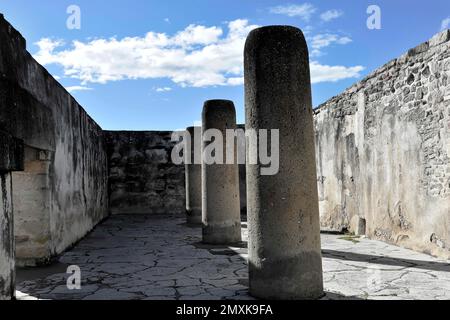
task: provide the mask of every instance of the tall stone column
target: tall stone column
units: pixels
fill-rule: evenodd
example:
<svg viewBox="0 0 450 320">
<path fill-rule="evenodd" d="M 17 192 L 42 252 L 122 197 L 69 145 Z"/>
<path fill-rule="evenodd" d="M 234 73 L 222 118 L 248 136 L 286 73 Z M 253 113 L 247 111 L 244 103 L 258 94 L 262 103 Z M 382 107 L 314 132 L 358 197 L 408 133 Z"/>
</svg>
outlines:
<svg viewBox="0 0 450 320">
<path fill-rule="evenodd" d="M 236 114 L 234 105 L 232 101 L 224 100 L 211 100 L 205 102 L 202 117 L 203 122 L 202 173 L 202 211 L 203 233 L 203 242 L 210 244 L 226 244 L 235 243 L 241 241 L 240 201 L 239 194 L 239 172 L 237 160 L 237 150 L 236 143 L 234 143 L 234 159 L 227 159 L 234 164 L 227 164 L 226 153 L 227 155 L 226 145 L 235 141 L 227 141 L 226 129 L 236 129 Z M 208 164 L 205 158 L 212 154 L 220 162 L 220 154 L 223 154 L 223 162 Z M 217 147 L 214 152 L 210 152 L 213 146 Z"/>
<path fill-rule="evenodd" d="M 15 294 L 15 261 L 14 230 L 13 215 L 12 192 L 11 172 L 16 171 L 23 170 L 23 142 L 6 133 L 0 132 L 0 300 L 9 300 L 13 298 Z"/>
<path fill-rule="evenodd" d="M 186 181 L 186 202 L 187 224 L 201 224 L 202 220 L 202 199 L 201 176 L 201 145 L 202 141 L 201 136 L 201 127 L 188 127 L 186 130 L 190 137 L 190 150 L 186 150 L 187 153 L 190 152 L 190 159 L 186 159 L 185 169 Z"/>
<path fill-rule="evenodd" d="M 312 105 L 308 49 L 302 30 L 288 26 L 270 26 L 256 29 L 249 34 L 245 47 L 245 80 L 246 130 L 279 129 L 279 172 L 275 175 L 261 175 L 261 164 L 247 164 L 247 189 L 249 240 L 249 277 L 250 293 L 256 297 L 268 299 L 314 299 L 323 296 L 323 284 L 319 216 Z M 255 154 L 258 146 L 251 139 L 247 145 L 247 154 Z"/>
</svg>

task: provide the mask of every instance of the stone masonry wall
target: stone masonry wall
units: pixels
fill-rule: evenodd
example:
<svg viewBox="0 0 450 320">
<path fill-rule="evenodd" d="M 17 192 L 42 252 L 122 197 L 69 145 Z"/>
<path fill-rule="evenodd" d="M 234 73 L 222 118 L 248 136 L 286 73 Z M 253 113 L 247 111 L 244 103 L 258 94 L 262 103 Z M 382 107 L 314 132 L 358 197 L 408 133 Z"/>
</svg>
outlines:
<svg viewBox="0 0 450 320">
<path fill-rule="evenodd" d="M 0 15 L 0 128 L 23 141 L 25 146 L 24 157 L 24 172 L 12 173 L 13 198 L 17 258 L 20 263 L 33 264 L 47 261 L 52 256 L 60 253 L 80 239 L 108 214 L 107 187 L 107 162 L 102 130 L 75 100 L 42 66 L 38 64 L 26 50 L 25 39 Z"/>
<path fill-rule="evenodd" d="M 105 131 L 105 138 L 109 163 L 109 176 L 110 210 L 112 214 L 150 214 L 185 213 L 185 172 L 184 165 L 174 165 L 171 161 L 171 154 L 175 143 L 171 141 L 172 132 L 144 131 L 135 132 L 131 131 Z"/>
<path fill-rule="evenodd" d="M 400 57 L 388 63 L 338 96 L 333 98 L 318 108 L 315 113 L 316 145 L 321 222 L 323 228 L 338 230 L 346 229 L 358 233 L 362 227 L 369 237 L 445 257 L 450 256 L 450 30 L 446 30 Z"/>
<path fill-rule="evenodd" d="M 14 294 L 14 283 L 15 267 L 14 248 L 13 225 L 13 218 L 11 192 L 11 172 L 1 172 L 0 175 L 0 300 L 8 300 L 12 298 Z"/>
<path fill-rule="evenodd" d="M 175 143 L 171 141 L 172 132 L 168 131 L 104 131 L 107 148 L 109 167 L 109 178 L 110 212 L 114 214 L 160 214 L 185 212 L 186 208 L 185 173 L 185 166 L 174 165 L 171 161 L 171 154 Z M 241 213 L 246 215 L 246 180 L 245 165 L 239 165 L 240 187 Z M 243 124 L 238 127 L 244 129 Z"/>
<path fill-rule="evenodd" d="M 9 300 L 13 298 L 15 292 L 14 288 L 15 272 L 14 237 L 12 193 L 11 172 L 14 171 L 23 170 L 23 144 L 21 140 L 16 139 L 6 132 L 0 130 L 0 300 Z"/>
</svg>

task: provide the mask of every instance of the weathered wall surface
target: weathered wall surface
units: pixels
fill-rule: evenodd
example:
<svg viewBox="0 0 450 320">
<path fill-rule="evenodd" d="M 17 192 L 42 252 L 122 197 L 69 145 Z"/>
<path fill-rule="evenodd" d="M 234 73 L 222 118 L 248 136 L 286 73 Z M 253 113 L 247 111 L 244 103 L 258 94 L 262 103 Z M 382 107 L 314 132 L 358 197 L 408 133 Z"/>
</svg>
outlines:
<svg viewBox="0 0 450 320">
<path fill-rule="evenodd" d="M 23 146 L 22 141 L 14 138 L 9 134 L 0 130 L 0 300 L 10 300 L 14 295 L 15 267 L 14 240 L 13 210 L 12 199 L 12 194 L 11 171 L 23 170 Z"/>
<path fill-rule="evenodd" d="M 450 56 L 450 30 L 437 35 L 427 42 L 411 50 L 406 54 L 390 62 L 347 90 L 342 94 L 330 100 L 316 110 L 315 121 L 321 219 L 322 227 L 328 229 L 357 231 L 359 222 L 366 222 L 366 233 L 369 237 L 386 241 L 410 248 L 446 257 L 450 255 Z"/>
<path fill-rule="evenodd" d="M 172 132 L 128 131 L 105 131 L 105 138 L 109 163 L 110 210 L 112 214 L 135 214 L 142 213 L 149 214 L 180 213 L 185 212 L 185 172 L 184 165 L 174 165 L 171 161 L 171 154 L 176 142 L 171 142 Z"/>
<path fill-rule="evenodd" d="M 52 200 L 51 179 L 50 169 L 51 165 L 51 153 L 26 146 L 24 150 L 24 171 L 13 173 L 14 195 L 14 221 L 16 233 L 15 237 L 17 257 L 21 260 L 21 264 L 33 264 L 34 259 L 43 260 L 52 255 L 52 243 L 47 239 L 52 239 L 51 220 L 52 219 L 50 205 Z"/>
<path fill-rule="evenodd" d="M 15 269 L 13 223 L 12 201 L 11 196 L 11 172 L 4 172 L 0 174 L 0 300 L 7 300 L 12 298 L 14 293 L 14 281 Z"/>
<path fill-rule="evenodd" d="M 41 66 L 36 62 L 26 50 L 25 40 L 0 14 L 0 128 L 23 140 L 26 146 L 25 155 L 25 172 L 13 174 L 13 203 L 18 209 L 15 215 L 15 231 L 17 239 L 17 259 L 26 263 L 44 262 L 51 256 L 61 252 L 81 238 L 108 214 L 107 187 L 107 161 L 102 130 L 64 88 Z M 41 229 L 44 224 L 46 229 Z"/>
<path fill-rule="evenodd" d="M 171 160 L 171 153 L 176 143 L 171 141 L 172 132 L 166 131 L 104 131 L 109 163 L 109 178 L 110 210 L 111 214 L 159 214 L 181 212 L 185 212 L 186 208 L 185 173 L 185 165 L 174 165 Z M 241 208 L 242 214 L 246 214 L 246 186 L 245 165 L 240 165 L 240 186 Z"/>
</svg>

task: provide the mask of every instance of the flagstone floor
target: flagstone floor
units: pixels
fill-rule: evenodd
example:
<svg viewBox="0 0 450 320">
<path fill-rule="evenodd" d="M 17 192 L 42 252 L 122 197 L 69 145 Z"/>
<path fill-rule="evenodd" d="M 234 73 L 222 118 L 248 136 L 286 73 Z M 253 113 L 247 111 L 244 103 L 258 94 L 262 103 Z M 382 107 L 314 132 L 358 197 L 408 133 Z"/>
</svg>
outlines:
<svg viewBox="0 0 450 320">
<path fill-rule="evenodd" d="M 185 300 L 254 299 L 248 295 L 247 251 L 246 246 L 247 232 L 246 223 L 243 222 L 243 244 L 235 247 L 208 246 L 201 244 L 201 229 L 185 225 L 183 216 L 163 216 L 120 215 L 110 217 L 71 250 L 62 255 L 53 266 L 35 269 L 17 269 L 17 300 L 52 299 L 121 300 L 125 299 L 144 300 Z M 324 281 L 326 296 L 322 299 L 450 299 L 450 261 L 439 260 L 430 256 L 365 238 L 351 238 L 340 235 L 322 234 Z M 77 265 L 81 271 L 81 290 L 68 290 L 67 280 L 71 275 L 66 273 L 68 266 Z"/>
</svg>

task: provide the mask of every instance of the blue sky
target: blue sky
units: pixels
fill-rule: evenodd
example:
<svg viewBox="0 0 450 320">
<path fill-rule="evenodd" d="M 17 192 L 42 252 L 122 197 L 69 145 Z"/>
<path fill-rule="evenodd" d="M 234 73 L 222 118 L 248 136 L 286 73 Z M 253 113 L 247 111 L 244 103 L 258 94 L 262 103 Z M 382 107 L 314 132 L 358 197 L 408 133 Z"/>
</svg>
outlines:
<svg viewBox="0 0 450 320">
<path fill-rule="evenodd" d="M 105 130 L 172 130 L 187 127 L 200 120 L 204 100 L 220 98 L 234 100 L 239 122 L 245 122 L 244 113 L 242 75 L 242 50 L 246 35 L 253 27 L 276 24 L 294 25 L 304 30 L 310 51 L 313 86 L 313 104 L 316 106 L 342 91 L 378 67 L 429 38 L 450 24 L 450 0 L 420 1 L 416 0 L 328 1 L 221 0 L 161 1 L 137 0 L 89 0 L 0 0 L 0 12 L 27 38 L 27 48 L 75 97 L 88 112 Z M 381 8 L 381 30 L 367 29 L 367 7 L 373 4 Z M 65 24 L 70 15 L 65 12 L 70 5 L 77 5 L 81 10 L 81 29 L 69 30 Z"/>
</svg>

